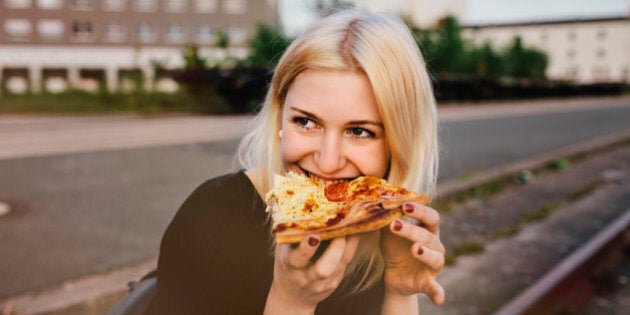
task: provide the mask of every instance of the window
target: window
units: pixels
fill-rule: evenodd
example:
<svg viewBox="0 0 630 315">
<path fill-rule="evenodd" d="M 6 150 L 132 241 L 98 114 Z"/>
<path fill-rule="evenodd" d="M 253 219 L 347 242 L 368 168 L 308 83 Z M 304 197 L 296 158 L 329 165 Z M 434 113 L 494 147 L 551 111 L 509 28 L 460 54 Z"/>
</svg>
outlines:
<svg viewBox="0 0 630 315">
<path fill-rule="evenodd" d="M 165 40 L 168 42 L 173 42 L 180 43 L 185 41 L 186 37 L 186 33 L 184 25 L 181 23 L 170 23 L 168 24 L 167 24 L 164 31 L 165 33 Z"/>
<path fill-rule="evenodd" d="M 229 39 L 231 44 L 235 45 L 239 45 L 244 43 L 247 35 L 245 29 L 241 27 L 237 26 L 232 26 L 227 29 L 227 35 Z"/>
<path fill-rule="evenodd" d="M 32 4 L 31 0 L 4 0 L 4 5 L 6 8 L 13 9 L 26 9 L 30 8 Z"/>
<path fill-rule="evenodd" d="M 106 41 L 113 42 L 121 42 L 125 40 L 126 39 L 125 28 L 123 25 L 117 22 L 111 22 L 104 25 L 104 38 Z"/>
<path fill-rule="evenodd" d="M 187 8 L 187 5 L 186 0 L 164 0 L 164 10 L 168 12 L 185 12 Z"/>
<path fill-rule="evenodd" d="M 95 10 L 96 0 L 71 0 L 70 3 L 72 8 L 76 10 Z"/>
<path fill-rule="evenodd" d="M 156 11 L 157 9 L 157 1 L 155 0 L 133 0 L 133 4 L 134 10 L 142 12 L 147 12 Z"/>
<path fill-rule="evenodd" d="M 223 5 L 223 9 L 224 13 L 229 14 L 245 14 L 247 11 L 247 1 L 245 0 L 224 0 Z"/>
<path fill-rule="evenodd" d="M 32 32 L 32 24 L 30 20 L 26 19 L 6 19 L 3 26 L 5 33 L 10 37 L 16 39 L 28 37 Z"/>
<path fill-rule="evenodd" d="M 103 3 L 103 8 L 108 11 L 124 11 L 126 7 L 127 1 L 125 0 L 104 0 Z"/>
<path fill-rule="evenodd" d="M 217 11 L 217 9 L 218 3 L 217 5 L 218 0 L 194 0 L 194 4 L 195 12 L 202 13 L 212 13 Z"/>
<path fill-rule="evenodd" d="M 37 21 L 36 25 L 39 36 L 44 39 L 55 40 L 61 39 L 63 36 L 65 27 L 63 21 L 54 19 L 44 19 Z"/>
<path fill-rule="evenodd" d="M 145 22 L 142 22 L 137 25 L 136 32 L 136 37 L 139 42 L 147 43 L 156 41 L 156 30 L 155 26 L 149 23 Z"/>
<path fill-rule="evenodd" d="M 201 24 L 203 25 L 198 25 L 195 29 L 195 40 L 200 43 L 209 44 L 214 44 L 218 38 L 217 34 L 215 29 L 209 25 L 205 24 Z"/>
<path fill-rule="evenodd" d="M 609 78 L 609 71 L 608 67 L 604 66 L 597 66 L 593 68 L 593 79 L 596 81 L 607 81 Z"/>
<path fill-rule="evenodd" d="M 567 68 L 566 73 L 567 78 L 570 79 L 574 80 L 577 79 L 579 74 L 579 70 L 577 66 L 574 66 Z"/>
<path fill-rule="evenodd" d="M 92 23 L 89 21 L 74 21 L 72 24 L 72 32 L 75 39 L 81 41 L 88 41 L 93 39 L 93 30 Z"/>
<path fill-rule="evenodd" d="M 60 0 L 37 0 L 37 5 L 39 8 L 49 10 L 60 9 L 64 6 L 64 1 Z"/>
</svg>

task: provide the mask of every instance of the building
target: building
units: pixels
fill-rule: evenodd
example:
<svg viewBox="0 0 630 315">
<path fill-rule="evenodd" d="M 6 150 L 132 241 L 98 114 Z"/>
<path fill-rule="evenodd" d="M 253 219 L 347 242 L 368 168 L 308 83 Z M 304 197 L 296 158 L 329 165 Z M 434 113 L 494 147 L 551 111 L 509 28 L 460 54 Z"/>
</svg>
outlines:
<svg viewBox="0 0 630 315">
<path fill-rule="evenodd" d="M 379 0 L 354 0 L 353 2 L 358 8 L 374 12 L 386 12 L 402 16 L 409 19 L 410 22 L 419 27 L 425 29 L 434 27 L 441 18 L 448 15 L 452 15 L 457 17 L 461 21 L 466 14 L 467 10 L 467 0 L 389 0 L 385 1 Z"/>
<path fill-rule="evenodd" d="M 488 42 L 496 49 L 502 49 L 511 43 L 514 37 L 521 36 L 524 45 L 538 48 L 548 54 L 549 62 L 546 74 L 547 78 L 555 80 L 564 80 L 580 83 L 613 82 L 620 83 L 630 83 L 630 11 L 620 16 L 601 18 L 548 21 L 543 21 L 463 26 L 463 36 L 480 45 Z M 441 18 L 447 15 L 453 15 L 461 22 L 465 23 L 467 15 L 467 0 L 390 0 L 386 1 L 374 0 L 354 0 L 355 5 L 360 8 L 376 12 L 387 12 L 405 17 L 417 26 L 425 29 L 434 27 Z"/>
<path fill-rule="evenodd" d="M 501 49 L 509 45 L 516 36 L 521 38 L 525 46 L 535 47 L 545 52 L 549 59 L 546 75 L 548 79 L 570 81 L 578 83 L 630 83 L 630 20 L 627 16 L 605 18 L 550 21 L 528 23 L 485 25 L 470 25 L 464 27 L 463 36 L 480 45 L 487 42 L 497 49 Z"/>
<path fill-rule="evenodd" d="M 0 0 L 0 80 L 2 93 L 18 93 L 28 91 L 59 91 L 69 87 L 76 87 L 94 91 L 102 83 L 111 91 L 128 88 L 135 81 L 127 79 L 139 74 L 148 89 L 172 90 L 175 83 L 155 69 L 175 68 L 183 66 L 182 49 L 186 44 L 197 44 L 204 55 L 220 58 L 226 55 L 241 57 L 246 54 L 245 42 L 253 33 L 257 22 L 278 25 L 277 0 L 41 0 Z M 225 34 L 229 40 L 229 46 L 226 50 L 215 47 L 219 34 Z"/>
</svg>

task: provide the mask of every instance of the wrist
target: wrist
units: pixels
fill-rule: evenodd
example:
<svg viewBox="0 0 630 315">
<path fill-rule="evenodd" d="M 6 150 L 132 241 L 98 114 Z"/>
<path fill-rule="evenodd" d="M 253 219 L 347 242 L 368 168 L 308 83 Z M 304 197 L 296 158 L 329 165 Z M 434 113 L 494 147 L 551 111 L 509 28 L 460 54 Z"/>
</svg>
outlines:
<svg viewBox="0 0 630 315">
<path fill-rule="evenodd" d="M 284 293 L 277 289 L 273 284 L 268 295 L 265 307 L 264 315 L 280 315 L 284 314 L 307 315 L 314 314 L 317 304 L 312 305 L 301 300 L 294 298 L 288 294 Z"/>
<path fill-rule="evenodd" d="M 402 294 L 389 290 L 385 290 L 384 300 L 383 307 L 381 313 L 382 315 L 397 314 L 418 314 L 419 309 L 418 306 L 417 294 L 413 294 L 409 295 Z"/>
</svg>

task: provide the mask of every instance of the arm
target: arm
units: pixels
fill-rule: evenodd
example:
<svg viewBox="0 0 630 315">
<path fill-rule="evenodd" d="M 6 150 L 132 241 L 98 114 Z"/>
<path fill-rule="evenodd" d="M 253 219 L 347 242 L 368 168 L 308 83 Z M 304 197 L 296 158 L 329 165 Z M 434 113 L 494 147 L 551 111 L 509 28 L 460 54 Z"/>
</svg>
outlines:
<svg viewBox="0 0 630 315">
<path fill-rule="evenodd" d="M 399 295 L 395 293 L 386 291 L 385 295 L 382 309 L 381 314 L 385 315 L 404 314 L 419 314 L 418 303 L 416 294 L 404 296 L 405 295 Z"/>
</svg>

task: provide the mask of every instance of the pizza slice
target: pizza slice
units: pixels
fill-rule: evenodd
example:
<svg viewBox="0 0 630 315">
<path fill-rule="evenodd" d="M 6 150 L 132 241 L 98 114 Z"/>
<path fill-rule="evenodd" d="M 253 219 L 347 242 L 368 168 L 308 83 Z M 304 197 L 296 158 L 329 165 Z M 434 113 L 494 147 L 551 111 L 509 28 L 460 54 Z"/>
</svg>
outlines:
<svg viewBox="0 0 630 315">
<path fill-rule="evenodd" d="M 276 236 L 278 244 L 299 242 L 309 234 L 317 234 L 324 240 L 376 230 L 388 225 L 391 221 L 403 216 L 402 205 L 409 200 L 422 204 L 429 203 L 429 197 L 425 194 L 419 194 L 391 184 L 380 178 L 369 176 L 363 176 L 350 181 L 341 181 L 329 184 L 323 184 L 316 180 L 289 171 L 286 176 L 274 175 L 274 188 L 266 194 L 267 210 L 271 212 L 273 223 L 272 231 Z"/>
</svg>

